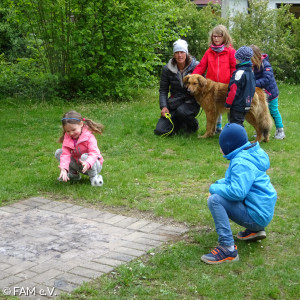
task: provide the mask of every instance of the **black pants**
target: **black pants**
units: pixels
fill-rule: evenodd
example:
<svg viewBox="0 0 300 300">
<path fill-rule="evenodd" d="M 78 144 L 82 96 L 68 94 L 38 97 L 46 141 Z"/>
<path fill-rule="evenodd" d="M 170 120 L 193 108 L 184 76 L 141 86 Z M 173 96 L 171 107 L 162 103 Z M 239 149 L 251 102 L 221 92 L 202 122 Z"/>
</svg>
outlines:
<svg viewBox="0 0 300 300">
<path fill-rule="evenodd" d="M 186 132 L 192 133 L 198 130 L 198 121 L 196 117 L 199 112 L 200 108 L 199 106 L 193 103 L 184 103 L 175 110 L 170 112 L 172 121 L 174 125 L 174 129 L 172 133 L 177 132 L 182 129 Z M 169 120 L 165 117 L 161 117 L 158 122 L 154 131 L 155 135 L 162 135 L 171 131 L 173 126 Z"/>
<path fill-rule="evenodd" d="M 229 116 L 229 122 L 231 123 L 235 123 L 240 125 L 244 127 L 243 122 L 244 124 L 245 116 L 247 112 L 244 111 L 244 112 L 233 110 L 231 108 Z"/>
</svg>

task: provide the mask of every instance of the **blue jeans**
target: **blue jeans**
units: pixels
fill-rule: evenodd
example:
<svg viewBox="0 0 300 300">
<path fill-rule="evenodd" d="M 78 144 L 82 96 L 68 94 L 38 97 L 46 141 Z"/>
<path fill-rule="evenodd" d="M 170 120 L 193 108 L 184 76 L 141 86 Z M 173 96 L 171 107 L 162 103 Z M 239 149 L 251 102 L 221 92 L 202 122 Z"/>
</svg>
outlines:
<svg viewBox="0 0 300 300">
<path fill-rule="evenodd" d="M 225 199 L 217 194 L 212 194 L 208 199 L 208 206 L 210 210 L 213 217 L 215 223 L 216 231 L 219 237 L 218 240 L 219 244 L 223 246 L 234 246 L 234 241 L 230 225 L 229 219 L 242 226 L 252 231 L 260 231 L 265 229 L 253 221 L 253 220 L 248 213 L 247 207 L 245 205 L 242 201 L 229 201 Z"/>
</svg>

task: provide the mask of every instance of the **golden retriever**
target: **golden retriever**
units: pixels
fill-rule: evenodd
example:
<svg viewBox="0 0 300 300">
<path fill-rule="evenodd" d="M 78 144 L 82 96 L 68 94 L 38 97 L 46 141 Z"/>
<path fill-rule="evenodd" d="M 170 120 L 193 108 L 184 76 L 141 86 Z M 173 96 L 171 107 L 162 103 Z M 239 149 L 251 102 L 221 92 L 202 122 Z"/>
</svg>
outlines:
<svg viewBox="0 0 300 300">
<path fill-rule="evenodd" d="M 184 84 L 190 94 L 194 95 L 194 96 L 199 105 L 202 107 L 205 112 L 207 121 L 206 124 L 206 131 L 202 138 L 206 138 L 215 135 L 217 119 L 220 113 L 221 114 L 230 110 L 224 106 L 227 97 L 228 85 L 226 84 L 215 82 L 202 76 L 197 74 L 185 76 L 183 80 Z M 271 128 L 273 123 L 269 112 L 266 95 L 262 89 L 257 88 L 249 111 L 245 117 L 246 121 L 254 127 L 256 131 L 256 137 L 255 141 L 261 141 L 268 142 Z"/>
</svg>

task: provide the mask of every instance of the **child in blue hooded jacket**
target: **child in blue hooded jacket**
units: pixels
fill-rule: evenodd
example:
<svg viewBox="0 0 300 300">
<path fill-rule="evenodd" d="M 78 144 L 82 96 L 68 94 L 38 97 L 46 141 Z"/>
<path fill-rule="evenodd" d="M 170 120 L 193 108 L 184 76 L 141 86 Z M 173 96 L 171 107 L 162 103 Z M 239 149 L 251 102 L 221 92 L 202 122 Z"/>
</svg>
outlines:
<svg viewBox="0 0 300 300">
<path fill-rule="evenodd" d="M 237 248 L 235 245 L 230 225 L 229 219 L 246 228 L 246 230 L 238 233 L 237 238 L 241 240 L 260 240 L 266 238 L 265 227 L 269 224 L 273 217 L 277 194 L 266 172 L 270 166 L 269 158 L 267 154 L 260 146 L 258 142 L 251 144 L 248 140 L 247 134 L 243 126 L 235 123 L 226 124 L 220 135 L 219 140 L 220 148 L 226 159 L 230 161 L 229 166 L 225 174 L 225 178 L 218 180 L 210 186 L 208 201 L 208 205 L 214 220 L 219 243 L 217 247 L 208 254 L 202 256 L 201 260 L 209 264 L 219 264 L 225 262 L 237 261 L 239 259 Z"/>
</svg>

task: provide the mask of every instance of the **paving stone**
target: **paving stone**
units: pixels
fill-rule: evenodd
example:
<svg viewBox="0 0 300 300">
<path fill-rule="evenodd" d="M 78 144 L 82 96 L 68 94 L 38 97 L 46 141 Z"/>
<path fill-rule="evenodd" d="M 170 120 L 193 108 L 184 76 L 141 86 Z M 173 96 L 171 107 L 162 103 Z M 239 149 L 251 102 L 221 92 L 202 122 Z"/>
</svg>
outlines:
<svg viewBox="0 0 300 300">
<path fill-rule="evenodd" d="M 110 266 L 96 262 L 83 262 L 85 263 L 80 263 L 82 264 L 78 266 L 80 267 L 90 269 L 98 271 L 102 273 L 106 273 L 111 272 L 114 268 Z"/>
<path fill-rule="evenodd" d="M 0 270 L 2 271 L 10 267 L 11 267 L 11 265 L 6 263 L 2 263 L 4 262 L 0 263 Z"/>
<path fill-rule="evenodd" d="M 165 242 L 185 232 L 186 228 L 168 226 L 147 220 L 124 216 L 71 204 L 49 200 L 41 197 L 35 197 L 15 203 L 9 206 L 0 207 L 0 288 L 8 287 L 12 289 L 35 287 L 37 294 L 25 296 L 20 294 L 20 299 L 33 300 L 52 298 L 50 292 L 54 287 L 56 296 L 64 292 L 68 293 L 85 282 L 93 279 L 111 271 L 118 266 L 133 260 Z M 48 291 L 46 294 L 38 293 L 43 290 Z"/>
<path fill-rule="evenodd" d="M 110 224 L 114 224 L 126 219 L 126 217 L 124 216 L 119 215 L 115 215 L 110 218 L 105 220 L 105 223 Z"/>
<path fill-rule="evenodd" d="M 105 256 L 105 257 L 116 260 L 126 262 L 128 262 L 136 258 L 136 257 L 129 255 L 124 254 L 116 252 L 111 252 L 109 253 Z"/>
<path fill-rule="evenodd" d="M 149 221 L 145 220 L 138 220 L 138 221 L 134 223 L 127 227 L 130 229 L 139 230 L 146 225 L 150 223 Z"/>
<path fill-rule="evenodd" d="M 78 274 L 65 273 L 61 275 L 55 280 L 59 280 L 67 282 L 74 285 L 79 285 L 77 286 L 84 284 L 82 283 L 87 282 L 90 280 L 86 277 L 83 277 L 78 275 Z M 58 288 L 60 288 L 59 286 Z"/>
<path fill-rule="evenodd" d="M 85 268 L 83 267 L 77 267 L 75 268 L 70 270 L 69 273 L 85 277 L 92 279 L 94 279 L 100 276 L 105 273 L 98 271 L 94 270 Z"/>
<path fill-rule="evenodd" d="M 124 261 L 113 259 L 114 258 L 104 257 L 98 257 L 100 258 L 96 258 L 92 261 L 99 263 L 110 266 L 116 267 L 124 263 L 122 262 Z"/>
<path fill-rule="evenodd" d="M 127 217 L 125 219 L 121 220 L 113 225 L 115 225 L 115 226 L 123 228 L 126 228 L 132 224 L 138 221 L 138 219 L 137 218 Z"/>
<path fill-rule="evenodd" d="M 119 253 L 126 254 L 133 256 L 134 256 L 138 257 L 143 255 L 144 253 L 145 255 L 145 251 L 138 250 L 130 248 L 123 247 L 119 247 L 116 251 Z"/>
<path fill-rule="evenodd" d="M 32 278 L 33 282 L 44 284 L 48 284 L 51 279 L 55 278 L 60 275 L 64 273 L 63 272 L 55 269 L 51 269 L 43 273 L 39 274 L 36 276 Z"/>
</svg>

